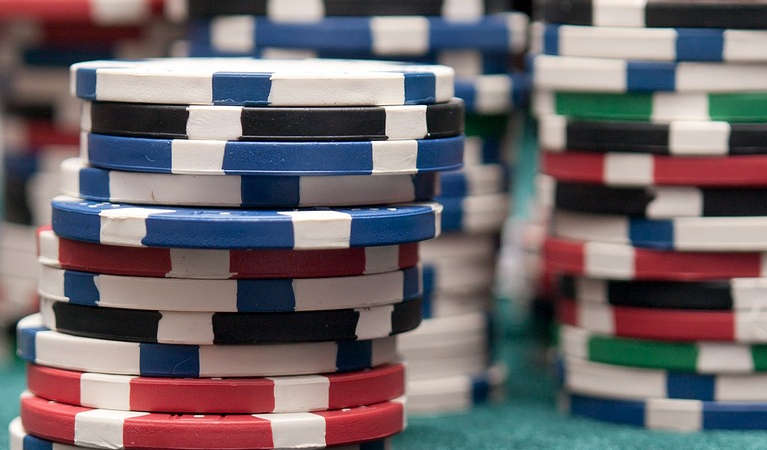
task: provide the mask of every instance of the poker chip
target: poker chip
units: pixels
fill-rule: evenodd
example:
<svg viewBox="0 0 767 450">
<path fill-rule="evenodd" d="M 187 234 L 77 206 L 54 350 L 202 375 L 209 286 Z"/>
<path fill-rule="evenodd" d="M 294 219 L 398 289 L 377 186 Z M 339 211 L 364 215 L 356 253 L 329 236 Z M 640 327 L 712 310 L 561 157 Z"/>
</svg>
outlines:
<svg viewBox="0 0 767 450">
<path fill-rule="evenodd" d="M 474 406 L 488 402 L 499 397 L 500 391 L 508 376 L 506 367 L 502 364 L 495 364 L 481 374 L 473 376 L 461 376 L 437 378 L 429 380 L 414 380 L 408 383 L 408 412 L 418 414 L 457 412 L 467 410 Z"/>
<path fill-rule="evenodd" d="M 28 150 L 36 150 L 54 145 L 59 146 L 71 145 L 72 146 L 77 146 L 79 142 L 79 137 L 77 133 L 69 130 L 63 130 L 50 120 L 38 119 L 29 119 L 8 115 L 4 115 L 3 132 L 3 140 L 7 149 Z"/>
<path fill-rule="evenodd" d="M 760 386 L 767 381 L 767 374 L 739 374 L 703 375 L 652 369 L 629 368 L 590 362 L 574 358 L 564 358 L 561 362 L 563 387 L 578 394 L 619 399 L 679 399 L 709 401 L 752 402 L 765 401 L 765 397 Z M 413 404 L 408 402 L 409 410 Z"/>
<path fill-rule="evenodd" d="M 23 427 L 20 417 L 16 417 L 9 425 L 10 442 L 12 450 L 36 450 L 42 448 L 54 448 L 57 450 L 75 450 L 83 448 L 81 447 L 73 446 L 62 444 L 39 438 L 30 434 L 27 434 Z M 368 450 L 387 449 L 391 447 L 389 439 L 380 440 L 351 445 L 346 445 L 339 447 L 336 446 L 328 448 L 335 448 L 339 450 Z M 311 447 L 315 449 L 318 447 Z"/>
<path fill-rule="evenodd" d="M 387 106 L 371 107 L 241 107 L 102 102 L 89 102 L 82 108 L 81 126 L 83 130 L 98 134 L 166 139 L 262 141 L 359 141 L 420 139 L 458 136 L 462 131 L 463 101 L 453 98 L 450 102 L 427 105 Z"/>
<path fill-rule="evenodd" d="M 464 100 L 466 111 L 475 114 L 490 115 L 506 113 L 526 105 L 530 81 L 527 75 L 521 74 L 493 74 L 467 78 L 458 78 L 455 83 L 455 95 Z"/>
<path fill-rule="evenodd" d="M 324 0 L 311 2 L 312 7 L 290 3 L 285 3 L 278 0 L 236 0 L 223 3 L 212 3 L 202 0 L 189 0 L 186 4 L 186 15 L 195 18 L 224 15 L 247 14 L 257 16 L 266 16 L 276 21 L 307 21 L 329 16 L 390 16 L 407 15 L 441 16 L 457 20 L 465 20 L 469 18 L 477 18 L 483 15 L 504 11 L 508 6 L 501 0 L 467 0 L 459 2 L 448 0 L 438 0 L 416 3 L 405 0 L 369 0 L 363 3 L 346 0 Z"/>
<path fill-rule="evenodd" d="M 758 251 L 767 249 L 762 240 L 765 218 L 761 216 L 755 217 L 686 217 L 662 220 L 637 218 L 623 216 L 587 214 L 558 211 L 553 216 L 553 232 L 555 236 L 571 239 L 631 245 L 658 249 L 688 251 Z"/>
<path fill-rule="evenodd" d="M 151 173 L 217 175 L 397 175 L 457 169 L 462 166 L 463 137 L 419 140 L 386 141 L 324 142 L 269 142 L 155 139 L 93 134 L 85 134 L 81 144 L 83 157 L 93 166 L 108 169 Z"/>
<path fill-rule="evenodd" d="M 540 90 L 534 94 L 533 110 L 538 116 L 555 114 L 583 119 L 645 121 L 662 123 L 675 120 L 694 121 L 761 122 L 767 122 L 767 92 L 728 93 L 688 92 L 633 92 L 622 94 L 598 92 L 555 92 Z"/>
<path fill-rule="evenodd" d="M 562 407 L 572 415 L 590 418 L 613 423 L 637 426 L 655 430 L 664 430 L 682 432 L 709 430 L 761 430 L 765 428 L 764 418 L 767 413 L 767 404 L 758 402 L 723 402 L 671 399 L 623 400 L 574 394 L 565 394 Z"/>
<path fill-rule="evenodd" d="M 718 280 L 726 278 L 750 278 L 765 277 L 767 273 L 767 256 L 758 252 L 683 252 L 648 249 L 619 244 L 614 244 L 592 241 L 567 240 L 547 236 L 544 246 L 545 260 L 552 272 L 561 272 L 591 277 L 624 280 L 677 280 L 681 281 L 710 280 Z"/>
<path fill-rule="evenodd" d="M 525 49 L 527 42 L 526 29 L 528 22 L 527 15 L 520 13 L 502 13 L 457 21 L 442 17 L 409 15 L 405 17 L 385 16 L 351 17 L 323 17 L 316 20 L 274 20 L 274 18 L 243 15 L 218 16 L 205 21 L 195 23 L 190 33 L 193 42 L 219 52 L 237 55 L 250 54 L 262 48 L 299 49 L 310 49 L 335 52 L 364 52 L 379 56 L 416 55 L 447 49 L 469 49 L 499 53 L 520 53 Z"/>
<path fill-rule="evenodd" d="M 363 371 L 338 374 L 260 378 L 229 378 L 219 379 L 138 377 L 69 371 L 30 364 L 27 369 L 27 388 L 39 397 L 65 404 L 95 408 L 129 411 L 161 412 L 170 411 L 193 414 L 241 414 L 280 413 L 335 410 L 379 403 L 401 397 L 405 391 L 405 368 L 403 364 L 390 364 Z"/>
<path fill-rule="evenodd" d="M 658 187 L 612 187 L 594 184 L 558 182 L 555 188 L 555 206 L 562 210 L 602 214 L 619 214 L 657 219 L 680 217 L 747 216 L 767 216 L 767 205 L 763 203 L 767 190 L 759 188 L 703 188 L 683 186 L 675 187 L 664 186 Z"/>
<path fill-rule="evenodd" d="M 50 329 L 71 335 L 132 342 L 195 345 L 225 345 L 285 342 L 309 342 L 351 340 L 366 340 L 390 336 L 415 329 L 421 323 L 422 307 L 420 298 L 397 304 L 362 308 L 290 313 L 226 313 L 161 311 L 85 306 L 72 303 L 60 302 L 43 297 L 40 302 L 44 325 Z"/>
<path fill-rule="evenodd" d="M 445 232 L 451 232 L 460 231 L 468 233 L 485 233 L 500 230 L 508 215 L 509 196 L 505 193 L 495 194 L 482 195 L 463 197 L 437 197 L 436 201 L 443 205 L 441 230 Z"/>
<path fill-rule="evenodd" d="M 541 156 L 542 172 L 562 181 L 589 183 L 597 183 L 614 186 L 639 186 L 662 185 L 718 187 L 754 187 L 767 185 L 767 178 L 764 174 L 767 163 L 767 155 L 715 156 L 688 158 L 631 153 L 543 152 Z"/>
<path fill-rule="evenodd" d="M 759 123 L 734 123 L 719 121 L 682 120 L 665 123 L 637 122 L 629 122 L 620 120 L 590 120 L 572 119 L 554 115 L 539 116 L 539 134 L 542 146 L 550 151 L 570 151 L 646 153 L 681 157 L 692 156 L 728 156 L 758 154 L 767 153 L 767 146 L 762 143 L 761 138 L 767 130 L 767 124 Z"/>
<path fill-rule="evenodd" d="M 248 312 L 272 312 L 315 311 L 388 305 L 413 299 L 421 295 L 420 267 L 413 267 L 399 271 L 346 277 L 316 278 L 247 279 L 225 280 L 135 277 L 72 271 L 43 266 L 40 273 L 39 293 L 46 298 L 83 305 L 133 309 L 159 309 L 167 311 Z"/>
<path fill-rule="evenodd" d="M 246 58 L 174 58 L 127 61 L 94 61 L 76 64 L 71 67 L 72 82 L 71 93 L 84 100 L 171 104 L 188 104 L 242 106 L 367 106 L 435 103 L 449 101 L 453 96 L 453 70 L 443 66 L 422 66 L 387 62 L 326 60 L 262 60 Z"/>
<path fill-rule="evenodd" d="M 666 62 L 542 55 L 532 56 L 533 83 L 536 89 L 571 91 L 591 91 L 620 93 L 627 92 L 705 92 L 709 93 L 730 92 L 746 92 L 767 90 L 767 68 L 754 64 L 728 64 L 697 62 Z"/>
<path fill-rule="evenodd" d="M 478 195 L 492 194 L 507 191 L 509 184 L 509 169 L 506 165 L 500 164 L 484 164 L 476 166 L 468 167 L 461 170 L 444 172 L 439 174 L 440 186 L 440 194 L 445 197 L 464 197 Z"/>
<path fill-rule="evenodd" d="M 101 25 L 109 25 L 140 24 L 162 12 L 163 0 L 133 0 L 121 1 L 118 8 L 112 0 L 65 0 L 61 1 L 39 0 L 0 0 L 0 20 L 32 19 L 48 22 L 81 23 L 91 23 Z"/>
<path fill-rule="evenodd" d="M 668 281 L 664 280 L 642 281 L 609 280 L 568 276 L 561 276 L 558 283 L 559 293 L 565 298 L 574 299 L 585 305 L 611 305 L 621 307 L 705 310 L 731 310 L 757 313 L 765 307 L 761 304 L 767 298 L 762 291 L 762 285 L 767 285 L 766 278 L 731 278 L 726 280 L 706 281 Z"/>
<path fill-rule="evenodd" d="M 718 28 L 764 29 L 767 6 L 763 1 L 738 0 L 721 3 L 702 0 L 681 1 L 665 0 L 651 0 L 633 3 L 620 0 L 574 0 L 564 4 L 555 0 L 545 0 L 541 5 L 542 16 L 547 22 L 585 25 L 622 27 L 695 27 Z"/>
<path fill-rule="evenodd" d="M 431 261 L 444 260 L 471 259 L 475 260 L 494 253 L 498 247 L 498 237 L 492 234 L 486 234 L 470 235 L 458 233 L 452 233 L 441 236 L 437 239 L 420 243 L 420 253 L 422 260 L 427 262 Z"/>
<path fill-rule="evenodd" d="M 29 363 L 63 369 L 108 374 L 179 378 L 240 377 L 253 377 L 318 374 L 361 370 L 397 361 L 397 354 L 394 336 L 374 340 L 221 346 L 217 345 L 202 345 L 145 344 L 80 337 L 52 331 L 43 326 L 40 314 L 23 318 L 18 324 L 17 333 L 18 355 Z"/>
<path fill-rule="evenodd" d="M 496 137 L 488 137 L 470 136 L 465 138 L 464 143 L 463 164 L 463 168 L 468 170 L 479 165 L 492 164 L 504 164 L 506 157 L 506 148 L 505 137 L 500 138 Z"/>
<path fill-rule="evenodd" d="M 482 292 L 466 294 L 440 293 L 434 292 L 424 292 L 422 303 L 422 314 L 424 319 L 438 318 L 477 313 L 493 310 L 495 301 L 493 294 L 489 292 Z"/>
<path fill-rule="evenodd" d="M 269 248 L 274 249 L 332 249 L 399 244 L 434 238 L 439 235 L 441 205 L 434 203 L 406 204 L 379 208 L 375 207 L 331 210 L 324 208 L 279 211 L 257 210 L 192 209 L 184 208 L 140 207 L 134 205 L 87 201 L 72 197 L 60 196 L 53 200 L 53 231 L 61 237 L 88 242 L 137 247 L 169 247 L 219 249 Z"/>
<path fill-rule="evenodd" d="M 431 200 L 439 190 L 440 181 L 434 171 L 414 175 L 354 176 L 291 176 L 241 175 L 215 176 L 129 172 L 90 167 L 77 157 L 62 162 L 60 174 L 61 190 L 63 194 L 99 202 L 192 206 L 233 207 L 286 207 L 345 206 L 387 204 Z M 491 184 L 493 180 L 476 181 L 476 176 L 468 180 L 456 177 L 448 178 L 447 182 L 455 186 L 449 193 L 469 189 L 482 193 L 485 185 Z"/>
<path fill-rule="evenodd" d="M 765 319 L 761 311 L 757 309 L 726 311 L 667 309 L 604 305 L 596 303 L 559 300 L 557 304 L 557 317 L 560 323 L 580 327 L 592 331 L 615 336 L 645 339 L 680 341 L 726 341 L 750 343 L 764 343 L 766 337 L 764 331 Z"/>
<path fill-rule="evenodd" d="M 49 401 L 24 392 L 21 397 L 21 417 L 24 428 L 36 436 L 54 441 L 94 448 L 108 449 L 112 448 L 139 449 L 145 448 L 174 449 L 173 445 L 191 449 L 297 448 L 332 446 L 381 439 L 402 431 L 405 427 L 405 398 L 375 404 L 333 411 L 247 415 L 181 415 L 84 408 Z M 104 421 L 111 423 L 109 429 L 105 429 Z"/>
<path fill-rule="evenodd" d="M 456 262 L 447 260 L 439 261 L 432 261 L 423 263 L 424 294 L 434 292 L 453 294 L 470 294 L 486 292 L 488 287 L 492 285 L 495 273 L 495 266 L 492 261 L 487 261 L 487 257 L 481 259 Z"/>
<path fill-rule="evenodd" d="M 708 28 L 637 28 L 606 26 L 581 26 L 550 24 L 545 24 L 539 22 L 531 25 L 532 37 L 531 42 L 532 52 L 550 55 L 627 59 L 658 61 L 732 62 L 764 62 L 766 57 L 755 49 L 765 44 L 766 37 L 759 33 L 734 29 Z"/>
<path fill-rule="evenodd" d="M 580 328 L 563 325 L 559 327 L 560 350 L 564 356 L 578 358 L 590 361 L 622 366 L 663 369 L 681 372 L 709 374 L 747 374 L 767 371 L 767 348 L 762 344 L 749 345 L 740 343 L 700 341 L 694 342 L 676 342 L 615 337 L 596 333 Z"/>
<path fill-rule="evenodd" d="M 60 238 L 48 227 L 43 227 L 37 232 L 38 259 L 41 264 L 75 271 L 105 274 L 194 279 L 237 279 L 338 277 L 392 272 L 417 266 L 419 258 L 418 244 L 414 243 L 395 246 L 364 247 L 328 250 L 206 250 L 171 248 L 128 247 L 97 244 Z"/>
</svg>

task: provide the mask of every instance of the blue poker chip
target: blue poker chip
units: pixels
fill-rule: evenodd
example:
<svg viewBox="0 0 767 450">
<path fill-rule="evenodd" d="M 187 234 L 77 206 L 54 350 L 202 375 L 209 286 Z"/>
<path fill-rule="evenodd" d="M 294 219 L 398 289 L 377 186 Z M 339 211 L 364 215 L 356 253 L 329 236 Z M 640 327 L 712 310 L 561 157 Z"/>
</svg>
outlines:
<svg viewBox="0 0 767 450">
<path fill-rule="evenodd" d="M 76 64 L 71 67 L 71 94 L 85 100 L 190 105 L 269 106 L 364 106 L 446 103 L 454 96 L 454 71 L 447 66 L 421 65 L 383 61 L 321 60 L 267 60 L 251 58 L 161 58 L 160 59 L 91 61 Z"/>
<path fill-rule="evenodd" d="M 524 74 L 498 74 L 494 75 L 481 75 L 476 77 L 455 79 L 455 96 L 464 100 L 467 113 L 484 114 L 500 114 L 509 112 L 527 105 L 531 87 L 529 75 Z"/>
<path fill-rule="evenodd" d="M 83 153 L 91 164 L 99 168 L 139 172 L 209 175 L 401 175 L 457 169 L 462 166 L 464 136 L 434 139 L 396 141 L 320 142 L 262 142 L 152 139 L 98 134 L 88 134 L 83 145 Z"/>
<path fill-rule="evenodd" d="M 107 170 L 87 166 L 78 158 L 71 158 L 62 162 L 60 174 L 63 194 L 88 200 L 120 203 L 176 205 L 182 206 L 276 208 L 291 207 L 378 205 L 430 200 L 436 195 L 438 188 L 437 173 L 432 172 L 414 175 L 372 176 L 221 176 L 142 173 Z"/>
<path fill-rule="evenodd" d="M 141 206 L 89 201 L 61 195 L 52 201 L 52 222 L 55 233 L 61 237 L 95 243 L 140 247 L 144 246 L 223 249 L 263 248 L 288 249 L 326 249 L 388 245 L 432 239 L 440 234 L 440 218 L 442 207 L 436 203 L 418 203 L 381 207 L 364 207 L 349 209 L 309 208 L 290 210 L 201 209 Z"/>
<path fill-rule="evenodd" d="M 508 191 L 510 186 L 510 171 L 509 167 L 503 164 L 483 164 L 481 165 L 467 166 L 460 170 L 444 172 L 439 174 L 440 182 L 440 195 L 447 198 L 464 197 L 475 195 L 479 195 L 490 194 Z"/>
<path fill-rule="evenodd" d="M 193 41 L 216 52 L 233 52 L 249 55 L 262 48 L 305 49 L 339 52 L 368 52 L 378 56 L 421 55 L 440 50 L 453 49 L 468 49 L 499 53 L 520 53 L 526 48 L 528 19 L 523 13 L 502 13 L 464 21 L 450 20 L 437 16 L 379 17 L 327 17 L 317 21 L 273 21 L 266 17 L 250 16 L 227 16 L 194 23 L 190 35 Z"/>
<path fill-rule="evenodd" d="M 624 400 L 597 397 L 575 394 L 563 394 L 562 399 L 563 409 L 575 415 L 613 423 L 638 426 L 656 430 L 687 431 L 718 430 L 767 430 L 767 403 L 759 402 L 724 402 L 674 399 Z"/>
</svg>

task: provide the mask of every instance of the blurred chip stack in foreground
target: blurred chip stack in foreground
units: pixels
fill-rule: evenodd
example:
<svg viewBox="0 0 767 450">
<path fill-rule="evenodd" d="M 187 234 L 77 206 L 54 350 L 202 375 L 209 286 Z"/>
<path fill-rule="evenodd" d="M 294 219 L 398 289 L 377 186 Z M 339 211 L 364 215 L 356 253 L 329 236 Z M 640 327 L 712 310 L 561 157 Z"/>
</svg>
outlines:
<svg viewBox="0 0 767 450">
<path fill-rule="evenodd" d="M 576 415 L 658 429 L 690 431 L 705 429 L 767 429 L 766 367 L 765 362 L 767 286 L 764 253 L 767 247 L 767 58 L 761 50 L 767 42 L 767 3 L 742 1 L 717 2 L 652 0 L 647 2 L 574 0 L 541 2 L 541 18 L 547 22 L 535 24 L 532 60 L 543 172 L 552 178 L 553 222 L 545 245 L 546 267 L 559 274 L 557 307 L 563 387 L 563 407 Z"/>
<path fill-rule="evenodd" d="M 438 173 L 463 166 L 463 101 L 454 98 L 454 71 L 446 66 L 338 60 L 267 60 L 248 58 L 163 59 L 94 61 L 73 65 L 71 93 L 83 101 L 81 155 L 61 163 L 63 194 L 52 201 L 52 226 L 38 230 L 41 313 L 21 319 L 18 326 L 18 354 L 28 362 L 28 391 L 21 395 L 21 417 L 10 425 L 12 449 L 43 448 L 64 444 L 85 448 L 238 450 L 282 448 L 387 448 L 387 438 L 405 429 L 405 366 L 400 360 L 395 335 L 415 329 L 421 323 L 423 290 L 418 243 L 439 236 L 442 206 L 432 201 L 438 189 Z"/>
<path fill-rule="evenodd" d="M 164 20 L 163 0 L 32 0 L 26 1 L 0 0 L 0 114 L 4 123 L 0 135 L 0 147 L 4 148 L 3 167 L 2 224 L 0 228 L 0 327 L 11 326 L 23 315 L 37 310 L 34 227 L 50 222 L 50 199 L 58 193 L 59 183 L 57 172 L 60 161 L 78 154 L 80 104 L 68 94 L 68 66 L 82 60 L 163 56 L 177 34 L 175 27 Z"/>
<path fill-rule="evenodd" d="M 465 169 L 442 174 L 439 202 L 445 205 L 441 224 L 446 236 L 422 247 L 424 266 L 424 326 L 417 332 L 401 337 L 401 350 L 409 362 L 410 398 L 408 411 L 430 413 L 463 410 L 492 397 L 506 378 L 503 366 L 494 367 L 491 355 L 492 333 L 488 318 L 493 309 L 493 289 L 498 235 L 508 211 L 508 192 L 511 157 L 510 114 L 526 102 L 528 86 L 526 75 L 514 72 L 515 62 L 526 47 L 527 17 L 519 12 L 507 12 L 506 1 L 491 0 L 431 1 L 393 0 L 358 1 L 324 0 L 305 3 L 273 1 L 219 3 L 191 0 L 186 2 L 191 31 L 188 42 L 180 50 L 191 56 L 257 56 L 267 58 L 304 57 L 380 59 L 438 63 L 453 67 L 456 72 L 456 96 L 464 100 L 467 111 Z"/>
</svg>

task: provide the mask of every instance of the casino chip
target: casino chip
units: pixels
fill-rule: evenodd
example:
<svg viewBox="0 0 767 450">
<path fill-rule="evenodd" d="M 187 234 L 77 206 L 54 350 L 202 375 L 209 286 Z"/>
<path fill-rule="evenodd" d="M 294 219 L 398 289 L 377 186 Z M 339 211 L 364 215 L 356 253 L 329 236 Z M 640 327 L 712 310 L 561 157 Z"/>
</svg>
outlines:
<svg viewBox="0 0 767 450">
<path fill-rule="evenodd" d="M 540 23 L 533 23 L 529 66 L 535 91 L 532 108 L 538 120 L 541 172 L 549 177 L 538 192 L 543 211 L 541 259 L 534 262 L 543 275 L 544 287 L 559 326 L 558 348 L 562 409 L 576 416 L 661 430 L 765 429 L 765 406 L 761 386 L 765 363 L 764 281 L 765 217 L 763 163 L 767 112 L 764 55 L 758 53 L 767 5 L 764 1 L 651 0 L 635 2 L 617 0 L 539 1 Z"/>
</svg>

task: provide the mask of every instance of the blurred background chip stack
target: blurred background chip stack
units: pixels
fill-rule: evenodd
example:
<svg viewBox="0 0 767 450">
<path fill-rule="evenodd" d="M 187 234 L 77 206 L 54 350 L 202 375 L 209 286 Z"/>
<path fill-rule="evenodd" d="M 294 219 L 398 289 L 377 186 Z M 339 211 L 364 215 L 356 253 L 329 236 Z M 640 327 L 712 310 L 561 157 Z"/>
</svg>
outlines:
<svg viewBox="0 0 767 450">
<path fill-rule="evenodd" d="M 566 2 L 550 0 L 539 3 L 541 23 L 534 24 L 531 61 L 535 90 L 534 109 L 538 119 L 542 172 L 548 176 L 554 208 L 551 229 L 545 243 L 545 267 L 557 273 L 559 337 L 564 408 L 576 415 L 651 428 L 688 431 L 706 429 L 764 429 L 767 425 L 767 398 L 764 394 L 765 299 L 764 256 L 767 227 L 767 145 L 767 61 L 764 52 L 767 3 L 742 1 L 719 2 L 654 0 L 646 2 L 573 0 Z"/>
<path fill-rule="evenodd" d="M 354 2 L 331 0 L 304 2 L 211 2 L 191 0 L 186 2 L 186 12 L 190 25 L 189 39 L 175 48 L 179 54 L 195 56 L 233 56 L 250 55 L 268 58 L 309 57 L 401 60 L 444 64 L 456 69 L 456 95 L 467 104 L 465 169 L 442 174 L 439 202 L 445 206 L 442 222 L 444 237 L 422 246 L 424 266 L 424 326 L 417 332 L 401 337 L 401 350 L 409 361 L 410 396 L 409 411 L 430 413 L 463 410 L 490 398 L 506 377 L 502 365 L 494 366 L 491 351 L 493 334 L 487 315 L 494 310 L 494 278 L 498 236 L 509 209 L 509 177 L 513 171 L 513 114 L 527 103 L 528 77 L 516 69 L 527 44 L 527 15 L 509 11 L 508 2 L 494 0 L 388 1 Z"/>
<path fill-rule="evenodd" d="M 3 328 L 12 326 L 18 318 L 37 309 L 34 227 L 50 222 L 50 200 L 59 190 L 58 167 L 61 161 L 78 153 L 80 103 L 68 95 L 69 64 L 92 59 L 150 57 L 166 55 L 171 42 L 179 36 L 179 26 L 165 21 L 164 2 L 155 0 L 131 0 L 125 1 L 103 0 L 20 1 L 2 0 L 0 4 L 0 77 L 2 84 L 0 111 L 2 115 L 3 180 L 2 213 L 3 223 L 0 227 L 0 324 Z"/>
<path fill-rule="evenodd" d="M 166 59 L 89 61 L 71 66 L 71 93 L 82 101 L 80 156 L 61 163 L 62 194 L 51 201 L 52 225 L 38 230 L 40 313 L 22 318 L 17 327 L 18 355 L 27 362 L 27 391 L 21 395 L 20 417 L 10 424 L 11 449 L 66 444 L 84 448 L 164 449 L 343 448 L 388 448 L 388 438 L 405 430 L 406 378 L 395 336 L 414 329 L 421 324 L 424 294 L 418 244 L 440 235 L 442 206 L 432 201 L 439 188 L 438 172 L 460 169 L 463 163 L 463 101 L 454 97 L 454 71 L 448 67 L 372 61 L 272 60 L 248 58 L 170 58 Z"/>
</svg>

